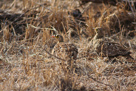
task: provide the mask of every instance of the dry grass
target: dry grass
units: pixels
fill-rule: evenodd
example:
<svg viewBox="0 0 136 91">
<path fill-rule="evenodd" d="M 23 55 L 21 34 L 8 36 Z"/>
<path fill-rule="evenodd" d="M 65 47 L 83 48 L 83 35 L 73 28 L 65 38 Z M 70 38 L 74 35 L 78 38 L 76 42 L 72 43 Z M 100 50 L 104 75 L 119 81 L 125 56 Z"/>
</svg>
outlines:
<svg viewBox="0 0 136 91">
<path fill-rule="evenodd" d="M 118 4 L 118 6 L 112 6 L 107 4 L 99 3 L 88 3 L 85 5 L 80 6 L 80 4 L 78 1 L 68 0 L 52 0 L 52 2 L 44 0 L 36 1 L 38 0 L 2 0 L 0 6 L 0 25 L 1 23 L 0 30 L 0 91 L 8 91 L 12 90 L 23 91 L 27 90 L 52 91 L 94 91 L 98 90 L 103 91 L 107 90 L 116 91 L 134 91 L 136 88 L 136 38 L 136 21 L 135 10 L 134 6 L 129 12 L 125 7 L 125 3 Z M 102 28 L 102 35 L 108 37 L 113 38 L 117 42 L 124 46 L 131 51 L 131 56 L 135 59 L 131 59 L 124 56 L 113 57 L 115 58 L 102 57 L 90 48 L 87 46 L 90 46 L 89 40 L 95 35 L 93 28 L 100 27 Z M 53 42 L 49 42 L 47 47 L 46 43 L 51 38 L 52 30 L 57 32 L 61 34 L 65 37 L 65 41 L 70 41 L 75 42 L 75 44 L 78 48 L 78 57 L 76 61 L 72 67 L 68 69 L 61 64 L 62 61 L 66 61 L 66 59 L 61 59 L 51 54 L 50 46 Z M 72 27 L 74 31 L 76 31 L 79 36 L 78 39 L 75 37 L 68 39 L 67 31 Z M 78 7 L 82 13 L 82 17 L 73 17 L 71 12 Z"/>
</svg>

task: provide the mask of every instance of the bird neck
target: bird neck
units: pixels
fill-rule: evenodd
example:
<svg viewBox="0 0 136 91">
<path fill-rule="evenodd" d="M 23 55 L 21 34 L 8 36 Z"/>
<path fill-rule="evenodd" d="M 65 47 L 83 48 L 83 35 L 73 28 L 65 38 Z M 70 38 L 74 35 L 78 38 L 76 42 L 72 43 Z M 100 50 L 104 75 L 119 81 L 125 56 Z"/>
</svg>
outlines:
<svg viewBox="0 0 136 91">
<path fill-rule="evenodd" d="M 61 35 L 58 40 L 60 41 L 58 42 L 64 42 L 63 37 Z"/>
<path fill-rule="evenodd" d="M 61 40 L 57 41 L 60 42 L 64 42 L 62 38 Z"/>
<path fill-rule="evenodd" d="M 96 33 L 94 37 L 93 38 L 93 39 L 97 39 L 98 37 L 98 33 Z"/>
</svg>

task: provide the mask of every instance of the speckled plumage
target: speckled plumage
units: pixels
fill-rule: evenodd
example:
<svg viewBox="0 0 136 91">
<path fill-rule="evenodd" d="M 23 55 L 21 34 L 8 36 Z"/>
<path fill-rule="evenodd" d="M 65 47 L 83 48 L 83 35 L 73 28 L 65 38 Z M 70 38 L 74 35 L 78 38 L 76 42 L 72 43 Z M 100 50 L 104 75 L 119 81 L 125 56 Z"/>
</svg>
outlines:
<svg viewBox="0 0 136 91">
<path fill-rule="evenodd" d="M 54 54 L 56 56 L 66 60 L 76 59 L 77 57 L 78 51 L 77 47 L 73 44 L 69 43 L 57 43 L 54 47 L 53 51 L 52 49 L 52 54 Z"/>
<path fill-rule="evenodd" d="M 102 39 L 100 39 L 96 41 L 96 43 L 95 41 L 93 45 L 96 52 L 101 55 L 104 56 L 112 57 L 122 55 L 127 55 L 131 53 L 123 47 L 118 43 L 113 42 Z"/>
<path fill-rule="evenodd" d="M 100 38 L 98 37 L 101 32 L 99 31 L 102 31 L 98 29 L 100 28 L 96 28 L 95 30 L 96 34 L 92 40 L 91 43 L 93 47 L 94 50 L 99 54 L 103 56 L 114 57 L 114 56 L 125 55 L 129 55 L 130 54 L 129 50 L 128 50 L 122 46 L 118 43 L 114 42 L 110 39 L 105 39 L 107 38 L 103 39 L 105 38 L 98 39 Z"/>
<path fill-rule="evenodd" d="M 48 48 L 50 52 L 51 51 L 57 43 L 59 41 L 55 40 L 57 39 L 51 38 L 45 42 L 45 47 L 47 50 Z"/>
<path fill-rule="evenodd" d="M 52 51 L 52 54 L 63 59 L 68 61 L 72 59 L 76 59 L 77 58 L 78 50 L 77 47 L 73 43 L 65 43 L 65 42 L 62 42 L 63 39 L 61 39 L 61 38 L 64 38 L 62 37 L 60 38 L 60 37 L 58 38 L 58 43 L 54 47 Z M 60 43 L 59 41 L 61 41 Z M 59 35 L 60 36 L 60 35 Z"/>
</svg>

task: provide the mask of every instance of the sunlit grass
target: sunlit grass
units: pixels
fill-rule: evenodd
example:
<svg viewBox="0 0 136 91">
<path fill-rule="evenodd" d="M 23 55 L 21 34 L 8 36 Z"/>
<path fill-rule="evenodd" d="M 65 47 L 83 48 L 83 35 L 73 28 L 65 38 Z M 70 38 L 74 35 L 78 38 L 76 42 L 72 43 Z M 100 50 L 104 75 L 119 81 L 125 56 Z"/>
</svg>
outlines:
<svg viewBox="0 0 136 91">
<path fill-rule="evenodd" d="M 106 4 L 90 3 L 90 5 L 85 5 L 81 7 L 79 1 L 67 0 L 52 0 L 52 2 L 43 0 L 38 1 L 36 0 L 4 0 L 0 2 L 2 3 L 0 11 L 0 17 L 1 21 L 0 32 L 0 90 L 4 91 L 15 90 L 39 90 L 56 91 L 54 90 L 63 91 L 73 91 L 104 90 L 119 90 L 124 91 L 132 90 L 136 89 L 136 68 L 136 61 L 123 56 L 115 57 L 111 59 L 106 57 L 102 57 L 97 54 L 93 49 L 87 46 L 91 46 L 89 42 L 95 34 L 94 29 L 96 27 L 101 27 L 103 36 L 115 39 L 114 41 L 119 42 L 128 49 L 132 52 L 131 55 L 136 60 L 136 30 L 135 23 L 136 16 L 132 15 L 136 12 L 129 11 L 122 7 L 111 6 Z M 80 36 L 79 40 L 76 40 L 75 44 L 78 48 L 78 57 L 73 67 L 69 72 L 67 68 L 63 68 L 63 65 L 61 64 L 62 60 L 58 59 L 54 56 L 50 54 L 51 52 L 48 46 L 46 46 L 46 42 L 51 39 L 52 31 L 56 31 L 56 33 L 62 34 L 65 38 L 66 42 L 72 42 L 75 40 L 73 38 L 69 39 L 67 32 L 71 27 Z M 82 17 L 74 17 L 68 13 L 77 8 L 79 8 L 82 13 Z"/>
</svg>

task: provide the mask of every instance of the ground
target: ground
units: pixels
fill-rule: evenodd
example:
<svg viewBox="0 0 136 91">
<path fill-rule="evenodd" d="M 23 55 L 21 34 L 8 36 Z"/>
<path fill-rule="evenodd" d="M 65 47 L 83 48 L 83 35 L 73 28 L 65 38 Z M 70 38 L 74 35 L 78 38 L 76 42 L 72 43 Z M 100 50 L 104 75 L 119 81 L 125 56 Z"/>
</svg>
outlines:
<svg viewBox="0 0 136 91">
<path fill-rule="evenodd" d="M 98 2 L 88 2 L 89 0 L 75 0 L 39 0 L 41 1 L 33 0 L 0 0 L 0 60 L 0 90 L 3 91 L 17 90 L 26 91 L 30 90 L 35 91 L 35 90 L 46 91 L 106 91 L 134 91 L 136 88 L 136 23 L 136 10 L 135 6 L 129 6 L 129 4 L 125 2 L 116 2 L 112 3 Z M 100 38 L 110 38 L 114 42 L 119 43 L 119 45 L 123 47 L 130 52 L 129 56 L 122 55 L 118 55 L 113 57 L 103 56 L 96 52 L 93 48 L 94 45 L 91 42 L 95 34 L 94 28 L 99 27 L 101 28 Z M 72 65 L 65 64 L 62 62 L 66 62 L 65 56 L 61 58 L 57 57 L 51 53 L 55 41 L 51 36 L 55 34 L 61 34 L 64 38 L 64 43 L 73 43 L 78 49 L 78 54 L 76 59 L 72 59 L 69 61 L 73 61 Z M 68 32 L 72 30 L 73 32 Z M 60 55 L 64 55 L 60 53 Z"/>
</svg>

